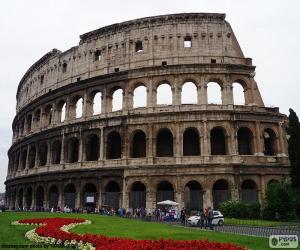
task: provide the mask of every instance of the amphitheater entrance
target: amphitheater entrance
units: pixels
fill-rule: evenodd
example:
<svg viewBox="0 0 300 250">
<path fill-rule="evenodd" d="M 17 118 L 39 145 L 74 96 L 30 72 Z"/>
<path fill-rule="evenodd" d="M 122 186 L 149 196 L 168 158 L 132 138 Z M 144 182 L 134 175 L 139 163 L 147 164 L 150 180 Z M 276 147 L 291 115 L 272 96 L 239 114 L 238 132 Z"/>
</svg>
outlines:
<svg viewBox="0 0 300 250">
<path fill-rule="evenodd" d="M 198 211 L 201 209 L 203 209 L 203 191 L 201 185 L 196 181 L 191 181 L 186 184 L 184 192 L 185 194 L 185 208 L 186 208 L 188 212 L 194 211 Z"/>
<path fill-rule="evenodd" d="M 86 211 L 91 212 L 95 210 L 96 205 L 97 191 L 95 185 L 91 183 L 88 183 L 84 186 L 83 191 L 83 206 L 88 210 Z"/>
<path fill-rule="evenodd" d="M 135 182 L 132 186 L 132 188 L 129 194 L 129 202 L 130 208 L 134 209 L 137 208 L 146 208 L 146 188 L 144 184 L 138 181 L 139 182 Z"/>
<path fill-rule="evenodd" d="M 59 194 L 57 186 L 54 185 L 50 187 L 49 194 L 49 208 L 52 208 L 57 209 L 58 205 Z"/>
<path fill-rule="evenodd" d="M 159 183 L 157 187 L 156 200 L 156 202 L 158 202 L 166 200 L 170 200 L 174 201 L 174 191 L 173 187 L 171 183 L 167 181 L 163 181 Z"/>
<path fill-rule="evenodd" d="M 23 209 L 23 188 L 21 188 L 18 193 L 18 206 L 22 211 Z"/>
<path fill-rule="evenodd" d="M 37 211 L 43 210 L 42 209 L 44 205 L 44 188 L 41 186 L 39 186 L 36 191 L 36 207 Z"/>
<path fill-rule="evenodd" d="M 213 186 L 213 190 L 212 195 L 213 193 L 213 205 L 214 209 L 218 209 L 218 207 L 221 203 L 226 201 L 230 199 L 230 193 L 227 181 L 223 179 L 219 179 L 221 180 L 216 181 Z"/>
<path fill-rule="evenodd" d="M 118 184 L 114 181 L 110 181 L 106 186 L 105 188 L 105 192 L 103 195 L 104 202 L 102 203 L 105 205 L 112 208 L 119 208 L 120 194 L 121 189 L 120 188 Z"/>
<path fill-rule="evenodd" d="M 31 187 L 28 187 L 26 191 L 26 207 L 28 211 L 31 207 L 32 205 L 32 192 L 33 194 L 32 189 Z"/>
<path fill-rule="evenodd" d="M 254 202 L 258 201 L 258 192 L 256 183 L 252 180 L 244 180 L 241 187 L 241 200 L 244 202 Z"/>
<path fill-rule="evenodd" d="M 68 207 L 69 208 L 75 208 L 76 193 L 76 189 L 74 185 L 71 183 L 67 185 L 64 190 L 64 205 Z"/>
</svg>

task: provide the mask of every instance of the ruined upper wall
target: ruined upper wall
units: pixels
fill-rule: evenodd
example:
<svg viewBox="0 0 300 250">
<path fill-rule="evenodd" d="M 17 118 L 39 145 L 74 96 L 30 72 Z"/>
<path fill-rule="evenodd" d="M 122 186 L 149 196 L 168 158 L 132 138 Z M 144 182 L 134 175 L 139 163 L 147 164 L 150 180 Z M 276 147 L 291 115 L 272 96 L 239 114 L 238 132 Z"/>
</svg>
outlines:
<svg viewBox="0 0 300 250">
<path fill-rule="evenodd" d="M 74 82 L 97 76 L 115 72 L 153 66 L 181 64 L 206 64 L 210 63 L 251 65 L 251 60 L 244 56 L 228 22 L 225 21 L 225 14 L 193 13 L 184 13 L 143 18 L 107 26 L 81 35 L 79 45 L 64 52 L 55 49 L 48 53 L 30 67 L 20 82 L 17 94 L 17 111 L 42 95 L 52 90 Z M 185 38 L 190 39 L 192 44 L 190 48 L 183 47 Z M 137 42 L 142 42 L 142 51 L 136 51 Z M 97 55 L 101 54 L 101 60 Z"/>
</svg>

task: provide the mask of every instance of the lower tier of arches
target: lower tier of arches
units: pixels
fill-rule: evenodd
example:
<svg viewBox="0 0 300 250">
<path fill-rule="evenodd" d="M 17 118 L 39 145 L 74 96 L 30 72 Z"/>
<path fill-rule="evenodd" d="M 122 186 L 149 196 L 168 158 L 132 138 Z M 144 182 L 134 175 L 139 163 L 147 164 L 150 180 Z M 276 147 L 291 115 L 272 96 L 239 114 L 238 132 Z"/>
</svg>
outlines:
<svg viewBox="0 0 300 250">
<path fill-rule="evenodd" d="M 6 207 L 11 210 L 35 210 L 62 209 L 66 207 L 73 209 L 84 209 L 93 211 L 102 207 L 125 208 L 125 209 L 146 208 L 149 212 L 157 206 L 157 202 L 165 200 L 172 200 L 179 203 L 179 208 L 185 207 L 189 212 L 211 206 L 217 209 L 220 203 L 229 200 L 240 200 L 246 202 L 261 202 L 268 184 L 275 181 L 280 181 L 282 177 L 289 175 L 287 166 L 279 167 L 259 167 L 231 166 L 226 169 L 221 166 L 205 169 L 201 167 L 180 168 L 162 167 L 143 170 L 142 168 L 120 169 L 100 171 L 101 170 L 89 171 L 85 170 L 43 175 L 17 178 L 6 183 Z"/>
</svg>

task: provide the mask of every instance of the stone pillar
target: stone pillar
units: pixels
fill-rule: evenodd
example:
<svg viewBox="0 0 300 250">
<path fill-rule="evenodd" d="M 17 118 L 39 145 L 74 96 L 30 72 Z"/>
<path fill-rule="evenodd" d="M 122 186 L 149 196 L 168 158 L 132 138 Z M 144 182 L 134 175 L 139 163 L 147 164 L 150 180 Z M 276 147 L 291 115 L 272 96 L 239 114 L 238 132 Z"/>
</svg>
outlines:
<svg viewBox="0 0 300 250">
<path fill-rule="evenodd" d="M 75 208 L 80 208 L 81 206 L 81 185 L 78 185 L 77 189 L 76 187 L 76 195 L 75 204 Z"/>
<path fill-rule="evenodd" d="M 84 150 L 83 149 L 83 136 L 81 130 L 80 132 L 79 141 L 79 145 L 78 158 L 78 162 L 82 162 L 84 158 L 83 157 Z"/>
<path fill-rule="evenodd" d="M 100 178 L 98 181 L 98 197 L 96 198 L 98 201 L 97 209 L 98 207 L 98 209 L 101 208 L 102 204 L 102 190 L 101 185 L 102 181 Z"/>
<path fill-rule="evenodd" d="M 44 196 L 43 207 L 47 209 L 49 209 L 49 196 L 48 189 L 48 185 L 46 185 L 44 189 Z"/>
<path fill-rule="evenodd" d="M 85 90 L 83 97 L 83 102 L 82 113 L 82 117 L 87 117 L 87 93 Z"/>
<path fill-rule="evenodd" d="M 27 145 L 27 149 L 26 162 L 25 170 L 28 170 L 29 168 L 29 145 Z"/>
<path fill-rule="evenodd" d="M 58 198 L 58 206 L 61 210 L 64 206 L 64 194 L 63 185 L 61 181 L 58 186 L 59 197 Z"/>
<path fill-rule="evenodd" d="M 104 128 L 101 128 L 100 131 L 100 142 L 99 151 L 100 149 L 99 156 L 99 160 L 103 160 L 104 158 Z"/>
<path fill-rule="evenodd" d="M 62 133 L 61 148 L 60 164 L 64 164 L 65 162 L 65 152 L 64 154 L 65 148 L 65 135 L 63 131 Z"/>
<path fill-rule="evenodd" d="M 32 198 L 31 209 L 35 207 L 36 207 L 36 197 L 35 193 L 36 195 L 36 190 L 35 186 L 33 186 L 32 191 Z"/>
<path fill-rule="evenodd" d="M 180 133 L 180 125 L 177 123 L 175 123 L 176 127 L 175 125 L 175 131 L 176 135 L 175 133 L 174 147 L 173 145 L 174 149 L 174 154 L 176 159 L 176 163 L 181 163 L 182 150 L 180 149 L 182 149 L 181 144 L 182 146 L 182 139 Z"/>
<path fill-rule="evenodd" d="M 201 151 L 204 156 L 207 156 L 211 154 L 210 140 L 210 136 L 209 132 L 207 128 L 207 121 L 205 120 L 201 121 L 203 122 L 203 148 L 201 148 Z"/>
<path fill-rule="evenodd" d="M 171 88 L 172 92 L 172 105 L 178 108 L 181 104 L 181 88 L 178 87 L 176 82 L 174 82 L 174 86 Z"/>
<path fill-rule="evenodd" d="M 260 122 L 256 121 L 255 123 L 256 139 L 256 146 L 255 153 L 256 151 L 255 155 L 259 156 L 263 156 L 264 155 L 262 145 L 261 137 Z"/>
<path fill-rule="evenodd" d="M 106 94 L 107 90 L 106 89 L 102 89 L 104 90 L 101 92 L 101 113 L 107 113 L 107 104 L 106 106 L 107 102 L 107 92 Z"/>
<path fill-rule="evenodd" d="M 203 207 L 206 208 L 204 207 L 209 207 L 209 206 L 213 207 L 213 203 L 212 190 L 208 189 L 206 189 L 204 190 L 203 199 Z"/>
<path fill-rule="evenodd" d="M 51 145 L 49 141 L 47 142 L 47 146 L 48 150 L 47 148 L 47 153 L 46 166 L 50 166 L 51 162 Z"/>
<path fill-rule="evenodd" d="M 127 99 L 126 103 L 127 103 L 125 110 L 128 110 L 133 109 L 133 93 L 132 91 L 128 91 L 127 94 L 127 98 L 125 99 Z"/>
<path fill-rule="evenodd" d="M 283 126 L 283 122 L 279 122 L 278 125 L 279 141 L 279 145 L 280 145 L 278 154 L 276 155 L 281 156 L 286 156 L 285 144 L 284 139 L 284 134 L 282 126 Z"/>
<path fill-rule="evenodd" d="M 152 124 L 148 124 L 147 129 L 148 130 L 147 137 L 147 143 L 146 148 L 147 152 L 148 164 L 153 164 L 154 148 L 153 143 L 154 145 L 153 132 L 153 128 Z"/>
<path fill-rule="evenodd" d="M 265 196 L 266 190 L 265 177 L 264 175 L 260 175 L 260 187 L 258 191 L 258 199 L 260 203 L 262 202 Z"/>
</svg>

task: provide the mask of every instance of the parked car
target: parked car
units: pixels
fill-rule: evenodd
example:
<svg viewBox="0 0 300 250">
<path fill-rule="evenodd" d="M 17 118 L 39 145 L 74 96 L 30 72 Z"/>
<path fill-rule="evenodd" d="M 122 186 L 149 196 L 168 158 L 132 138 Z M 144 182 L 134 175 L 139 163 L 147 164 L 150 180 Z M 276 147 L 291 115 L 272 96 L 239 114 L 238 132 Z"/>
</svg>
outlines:
<svg viewBox="0 0 300 250">
<path fill-rule="evenodd" d="M 224 218 L 223 214 L 219 211 L 213 211 L 213 217 L 212 224 L 215 225 L 222 226 L 224 223 Z M 189 217 L 187 221 L 189 225 L 193 226 L 197 226 L 197 225 L 199 221 L 200 217 L 197 215 L 198 216 L 193 216 Z"/>
</svg>

